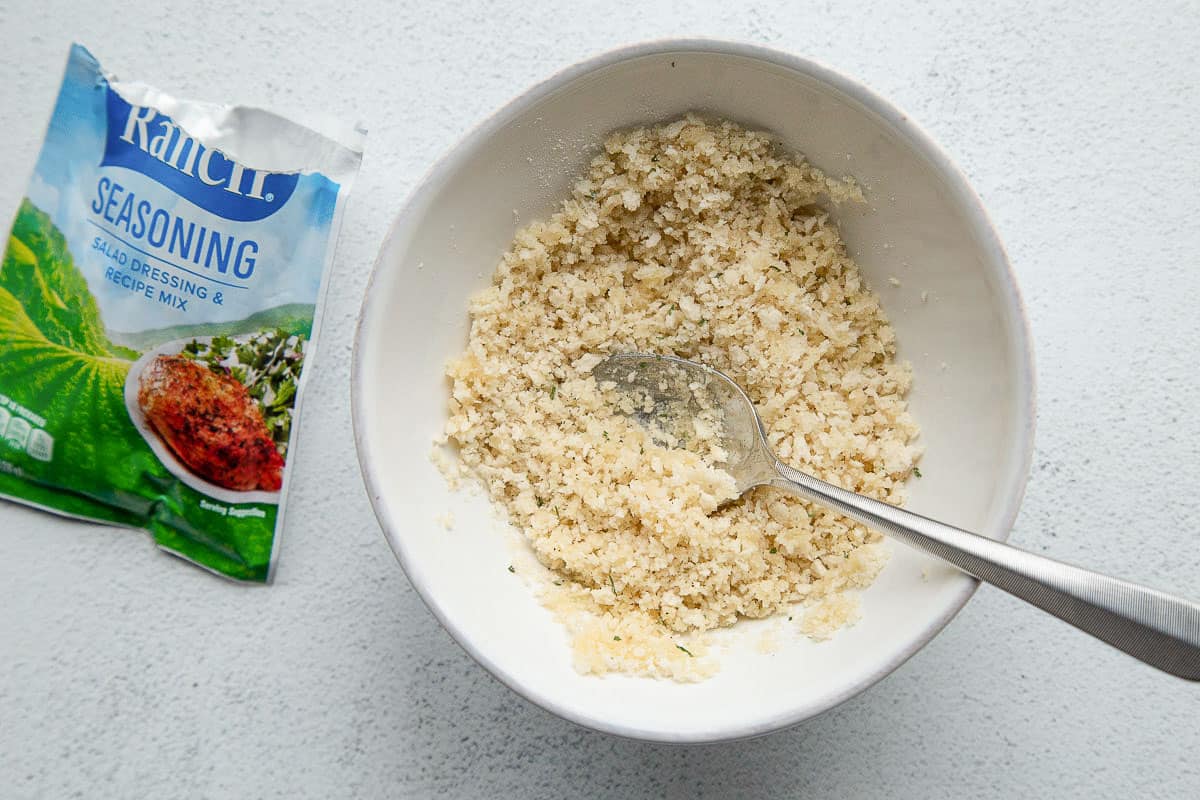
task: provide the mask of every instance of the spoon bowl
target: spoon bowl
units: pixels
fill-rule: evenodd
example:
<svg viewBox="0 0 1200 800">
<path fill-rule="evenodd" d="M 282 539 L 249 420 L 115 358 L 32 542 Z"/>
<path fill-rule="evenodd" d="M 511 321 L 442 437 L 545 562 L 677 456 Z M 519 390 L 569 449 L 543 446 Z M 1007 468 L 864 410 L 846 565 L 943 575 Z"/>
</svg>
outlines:
<svg viewBox="0 0 1200 800">
<path fill-rule="evenodd" d="M 616 408 L 647 429 L 656 441 L 666 446 L 694 442 L 695 422 L 702 420 L 702 426 L 715 432 L 722 456 L 720 466 L 733 477 L 739 495 L 757 486 L 769 483 L 775 478 L 774 459 L 765 441 L 765 431 L 751 400 L 735 382 L 723 373 L 706 365 L 671 356 L 625 353 L 612 355 L 592 369 L 592 374 L 600 383 L 611 383 L 621 399 Z"/>
</svg>

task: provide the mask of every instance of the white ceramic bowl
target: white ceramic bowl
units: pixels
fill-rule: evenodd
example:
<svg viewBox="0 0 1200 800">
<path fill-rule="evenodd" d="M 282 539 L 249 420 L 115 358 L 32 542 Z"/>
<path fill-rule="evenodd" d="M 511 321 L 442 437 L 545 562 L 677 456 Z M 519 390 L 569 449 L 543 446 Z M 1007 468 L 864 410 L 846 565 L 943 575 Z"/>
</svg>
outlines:
<svg viewBox="0 0 1200 800">
<path fill-rule="evenodd" d="M 472 656 L 511 688 L 556 714 L 595 729 L 648 740 L 698 743 L 767 733 L 820 713 L 880 680 L 930 640 L 969 599 L 976 583 L 931 559 L 894 542 L 891 562 L 863 598 L 863 620 L 824 644 L 786 636 L 775 654 L 759 652 L 765 622 L 739 622 L 717 677 L 691 685 L 620 676 L 585 677 L 572 670 L 566 635 L 507 567 L 514 559 L 511 541 L 481 494 L 452 493 L 428 456 L 443 423 L 447 398 L 443 365 L 467 340 L 467 297 L 485 285 L 517 227 L 552 212 L 611 129 L 668 121 L 694 109 L 767 131 L 832 175 L 852 174 L 864 185 L 870 206 L 838 214 L 845 238 L 896 329 L 901 355 L 915 365 L 911 407 L 923 430 L 923 479 L 913 480 L 910 509 L 1003 540 L 1017 514 L 1032 451 L 1034 377 L 1021 301 L 1000 242 L 974 192 L 942 151 L 909 118 L 866 88 L 808 60 L 754 46 L 703 40 L 650 42 L 611 52 L 565 70 L 526 92 L 481 124 L 434 166 L 397 218 L 379 254 L 360 318 L 353 371 L 353 410 L 358 451 L 369 494 L 382 528 L 413 585 L 442 624 Z M 448 510 L 456 517 L 452 532 L 435 521 Z"/>
</svg>

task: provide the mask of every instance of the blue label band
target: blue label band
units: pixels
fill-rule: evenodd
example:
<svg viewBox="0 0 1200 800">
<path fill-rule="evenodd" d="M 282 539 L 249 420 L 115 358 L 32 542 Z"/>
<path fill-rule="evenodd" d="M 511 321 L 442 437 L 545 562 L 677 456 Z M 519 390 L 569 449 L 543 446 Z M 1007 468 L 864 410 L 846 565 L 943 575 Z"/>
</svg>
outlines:
<svg viewBox="0 0 1200 800">
<path fill-rule="evenodd" d="M 132 106 L 106 85 L 107 133 L 102 166 L 122 166 L 143 174 L 175 192 L 201 208 L 229 220 L 254 221 L 265 219 L 283 206 L 295 190 L 300 176 L 296 173 L 280 174 L 250 169 L 228 158 L 218 150 L 206 148 L 187 134 L 169 117 L 152 108 Z"/>
</svg>

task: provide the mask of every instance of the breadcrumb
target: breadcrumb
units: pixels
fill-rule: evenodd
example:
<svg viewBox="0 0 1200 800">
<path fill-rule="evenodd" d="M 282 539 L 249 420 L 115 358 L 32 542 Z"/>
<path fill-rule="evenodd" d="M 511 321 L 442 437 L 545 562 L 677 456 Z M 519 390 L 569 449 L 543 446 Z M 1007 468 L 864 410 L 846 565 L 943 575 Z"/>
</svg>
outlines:
<svg viewBox="0 0 1200 800">
<path fill-rule="evenodd" d="M 435 442 L 430 454 L 430 460 L 440 471 L 452 490 L 458 489 L 461 483 L 461 471 L 458 462 L 452 457 L 446 453 L 444 442 Z"/>
<path fill-rule="evenodd" d="M 835 594 L 826 597 L 808 609 L 806 611 L 800 625 L 801 632 L 813 639 L 821 641 L 831 638 L 836 631 L 844 626 L 854 624 L 860 617 L 860 600 L 857 594 Z"/>
<path fill-rule="evenodd" d="M 729 373 L 751 395 L 763 418 L 771 445 L 782 460 L 836 484 L 897 505 L 903 501 L 903 483 L 919 451 L 911 442 L 919 431 L 906 406 L 910 367 L 894 361 L 895 336 L 822 205 L 863 201 L 853 181 L 830 179 L 801 158 L 778 154 L 768 136 L 690 116 L 665 126 L 614 133 L 556 214 L 518 231 L 487 288 L 470 303 L 471 330 L 467 349 L 446 367 L 453 387 L 445 432 L 467 471 L 475 475 L 555 577 L 540 595 L 571 633 L 576 668 L 585 673 L 621 672 L 696 681 L 716 670 L 702 632 L 781 612 L 798 602 L 818 603 L 806 616 L 809 635 L 826 636 L 857 613 L 847 592 L 869 586 L 886 559 L 879 536 L 833 512 L 771 489 L 757 489 L 736 500 L 731 476 L 692 451 L 661 448 L 640 428 L 605 405 L 590 371 L 603 356 L 617 352 L 656 352 L 697 360 Z"/>
</svg>

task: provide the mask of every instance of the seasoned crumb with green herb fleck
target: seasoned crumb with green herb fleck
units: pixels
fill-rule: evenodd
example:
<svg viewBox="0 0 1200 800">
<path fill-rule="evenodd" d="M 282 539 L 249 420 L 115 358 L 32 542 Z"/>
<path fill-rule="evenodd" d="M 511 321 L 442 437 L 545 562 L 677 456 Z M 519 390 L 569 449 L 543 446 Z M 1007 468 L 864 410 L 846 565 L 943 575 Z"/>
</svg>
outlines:
<svg viewBox="0 0 1200 800">
<path fill-rule="evenodd" d="M 869 585 L 886 559 L 877 535 L 833 512 L 766 488 L 735 500 L 731 477 L 696 453 L 660 447 L 644 431 L 606 406 L 590 371 L 610 352 L 662 352 L 702 362 L 729 373 L 746 389 L 761 413 L 778 457 L 835 484 L 897 504 L 916 457 L 917 426 L 906 410 L 910 368 L 895 361 L 895 337 L 825 209 L 829 204 L 862 201 L 854 183 L 830 179 L 802 159 L 779 154 L 767 136 L 689 117 L 665 126 L 614 133 L 556 214 L 519 231 L 486 290 L 470 302 L 471 330 L 466 351 L 447 366 L 452 388 L 446 435 L 456 445 L 464 469 L 478 478 L 555 577 L 541 595 L 571 633 L 576 667 L 584 673 L 622 672 L 687 680 L 703 678 L 716 669 L 703 633 L 746 617 L 761 618 Z M 837 626 L 840 605 L 822 605 L 820 634 Z"/>
</svg>

